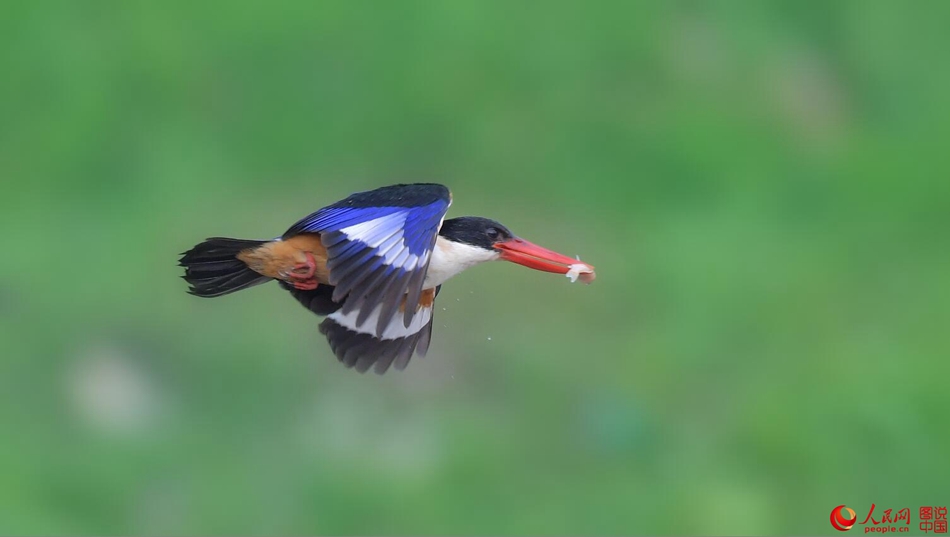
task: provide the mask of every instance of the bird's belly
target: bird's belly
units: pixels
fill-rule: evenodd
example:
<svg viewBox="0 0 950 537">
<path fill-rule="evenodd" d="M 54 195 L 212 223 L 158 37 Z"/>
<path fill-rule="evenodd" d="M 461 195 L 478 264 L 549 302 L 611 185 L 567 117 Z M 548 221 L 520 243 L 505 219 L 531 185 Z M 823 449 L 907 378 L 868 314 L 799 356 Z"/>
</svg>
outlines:
<svg viewBox="0 0 950 537">
<path fill-rule="evenodd" d="M 307 262 L 306 252 L 312 253 L 315 263 L 314 279 L 321 284 L 329 284 L 329 272 L 327 268 L 327 252 L 321 241 L 319 234 L 311 233 L 303 233 L 284 240 L 275 240 L 252 250 L 245 250 L 237 257 L 245 262 L 251 269 L 265 276 L 277 279 L 288 280 L 287 276 L 298 266 Z"/>
</svg>

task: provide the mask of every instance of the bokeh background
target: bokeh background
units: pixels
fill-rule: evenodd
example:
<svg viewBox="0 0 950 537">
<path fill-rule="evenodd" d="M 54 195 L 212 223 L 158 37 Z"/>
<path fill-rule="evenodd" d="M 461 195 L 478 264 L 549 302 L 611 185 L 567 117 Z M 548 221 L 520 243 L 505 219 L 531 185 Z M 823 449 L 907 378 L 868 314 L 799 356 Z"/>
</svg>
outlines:
<svg viewBox="0 0 950 537">
<path fill-rule="evenodd" d="M 829 510 L 846 503 L 863 519 L 872 502 L 878 509 L 916 509 L 950 502 L 948 359 L 950 355 L 950 182 L 950 5 L 945 2 L 456 2 L 14 2 L 0 6 L 0 242 L 0 534 L 680 534 L 830 534 Z M 446 285 L 440 297 L 433 348 L 404 372 L 363 376 L 339 366 L 316 329 L 318 321 L 272 284 L 211 301 L 186 296 L 176 255 L 207 236 L 272 237 L 305 214 L 361 189 L 417 180 L 444 182 L 456 195 L 451 214 L 492 216 L 530 240 L 595 264 L 599 278 L 589 287 L 503 263 L 476 268 Z"/>
</svg>

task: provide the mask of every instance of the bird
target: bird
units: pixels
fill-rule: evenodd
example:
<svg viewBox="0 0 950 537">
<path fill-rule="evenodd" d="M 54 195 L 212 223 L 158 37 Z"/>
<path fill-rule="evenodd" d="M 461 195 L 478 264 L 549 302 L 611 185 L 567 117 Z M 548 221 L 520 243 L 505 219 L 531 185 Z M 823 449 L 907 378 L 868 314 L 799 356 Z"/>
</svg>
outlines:
<svg viewBox="0 0 950 537">
<path fill-rule="evenodd" d="M 437 183 L 396 184 L 356 193 L 300 219 L 281 236 L 270 240 L 253 240 L 218 237 L 209 238 L 179 255 L 190 295 L 206 298 L 219 297 L 274 280 L 304 307 L 324 319 L 319 326 L 337 360 L 363 374 L 371 368 L 377 373 L 405 369 L 413 355 L 426 356 L 432 336 L 434 302 L 445 282 L 468 268 L 490 261 L 503 260 L 541 271 L 560 274 L 589 283 L 594 279 L 594 266 L 536 245 L 513 234 L 508 228 L 493 219 L 471 216 L 444 219 L 453 199 L 449 188 Z"/>
</svg>

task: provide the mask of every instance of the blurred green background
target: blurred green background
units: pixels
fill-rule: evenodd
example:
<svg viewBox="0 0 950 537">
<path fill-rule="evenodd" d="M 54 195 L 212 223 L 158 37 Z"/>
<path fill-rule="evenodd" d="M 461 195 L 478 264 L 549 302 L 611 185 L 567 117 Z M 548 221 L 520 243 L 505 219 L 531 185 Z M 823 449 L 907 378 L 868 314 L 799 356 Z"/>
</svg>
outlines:
<svg viewBox="0 0 950 537">
<path fill-rule="evenodd" d="M 0 222 L 3 228 L 0 285 L 0 534 L 48 534 L 454 534 L 835 533 L 827 521 L 833 506 L 892 508 L 917 507 L 950 503 L 948 357 L 950 346 L 950 151 L 950 4 L 943 2 L 554 3 L 534 2 L 32 2 L 18 0 L 0 6 Z M 525 238 L 597 265 L 599 280 L 589 287 L 503 263 L 476 268 L 444 286 L 431 353 L 401 373 L 360 375 L 337 364 L 311 316 L 273 284 L 211 301 L 186 296 L 176 255 L 209 235 L 272 238 L 304 214 L 356 192 L 399 181 L 445 182 L 456 195 L 450 214 L 496 217 Z"/>
</svg>

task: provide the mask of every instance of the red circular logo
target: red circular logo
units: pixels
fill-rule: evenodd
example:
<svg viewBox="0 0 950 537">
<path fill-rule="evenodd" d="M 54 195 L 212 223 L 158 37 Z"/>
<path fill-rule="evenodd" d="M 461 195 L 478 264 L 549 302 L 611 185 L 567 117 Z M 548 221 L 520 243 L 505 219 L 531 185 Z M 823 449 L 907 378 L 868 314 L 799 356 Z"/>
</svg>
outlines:
<svg viewBox="0 0 950 537">
<path fill-rule="evenodd" d="M 844 506 L 846 505 L 840 505 L 831 510 L 830 521 L 834 528 L 842 532 L 850 530 L 856 521 L 856 513 L 851 509 Z M 846 511 L 848 515 L 844 515 Z"/>
</svg>

